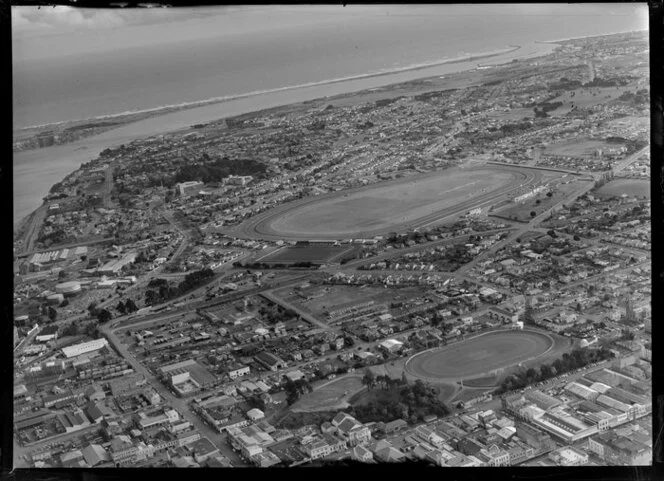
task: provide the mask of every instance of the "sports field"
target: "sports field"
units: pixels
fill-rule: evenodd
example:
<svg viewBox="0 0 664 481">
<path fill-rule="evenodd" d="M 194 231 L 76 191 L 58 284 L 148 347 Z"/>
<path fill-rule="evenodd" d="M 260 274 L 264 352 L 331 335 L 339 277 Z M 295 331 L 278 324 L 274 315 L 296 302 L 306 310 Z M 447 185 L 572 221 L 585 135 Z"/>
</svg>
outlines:
<svg viewBox="0 0 664 481">
<path fill-rule="evenodd" d="M 576 140 L 566 141 L 552 144 L 546 147 L 545 152 L 549 154 L 567 156 L 576 156 L 591 155 L 598 149 L 604 149 L 610 145 L 601 140 L 583 139 Z"/>
<path fill-rule="evenodd" d="M 484 205 L 523 184 L 529 184 L 539 174 L 516 169 L 483 167 L 476 169 L 454 169 L 376 185 L 322 196 L 276 208 L 249 220 L 238 229 L 237 236 L 290 239 L 332 239 L 366 237 L 389 231 L 398 227 L 411 227 L 424 225 L 445 217 L 465 212 L 478 205 Z"/>
<path fill-rule="evenodd" d="M 650 197 L 650 182 L 646 180 L 630 179 L 617 179 L 609 182 L 597 190 L 597 195 L 608 196 L 619 196 L 623 194 L 626 194 L 630 196 L 643 197 Z"/>
<path fill-rule="evenodd" d="M 542 356 L 554 346 L 554 340 L 546 334 L 533 331 L 523 331 L 495 331 L 445 347 L 423 352 L 415 355 L 408 360 L 405 365 L 406 371 L 413 376 L 432 381 L 443 380 L 454 380 L 478 377 Z"/>
</svg>

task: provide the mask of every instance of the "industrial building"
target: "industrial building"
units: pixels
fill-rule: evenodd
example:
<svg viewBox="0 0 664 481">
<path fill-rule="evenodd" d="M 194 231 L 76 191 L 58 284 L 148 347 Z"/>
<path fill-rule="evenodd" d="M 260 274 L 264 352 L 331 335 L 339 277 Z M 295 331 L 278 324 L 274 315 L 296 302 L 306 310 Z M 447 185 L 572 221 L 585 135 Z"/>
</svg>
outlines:
<svg viewBox="0 0 664 481">
<path fill-rule="evenodd" d="M 98 350 L 108 346 L 108 341 L 104 338 L 91 341 L 73 345 L 71 346 L 63 347 L 62 350 L 66 358 L 72 358 L 84 354 Z"/>
</svg>

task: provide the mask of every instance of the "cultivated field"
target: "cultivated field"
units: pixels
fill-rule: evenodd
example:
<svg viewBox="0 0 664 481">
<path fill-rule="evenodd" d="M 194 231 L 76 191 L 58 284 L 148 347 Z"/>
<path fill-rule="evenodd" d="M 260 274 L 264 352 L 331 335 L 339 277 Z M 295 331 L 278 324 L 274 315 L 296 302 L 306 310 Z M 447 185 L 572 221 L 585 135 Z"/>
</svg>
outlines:
<svg viewBox="0 0 664 481">
<path fill-rule="evenodd" d="M 551 349 L 555 342 L 548 334 L 526 330 L 524 331 L 498 331 L 492 332 L 442 348 L 423 352 L 411 357 L 405 364 L 406 371 L 413 376 L 432 381 L 443 380 L 455 380 L 471 378 L 489 375 L 492 371 L 504 369 L 541 356 Z"/>
<path fill-rule="evenodd" d="M 260 262 L 273 263 L 290 263 L 301 262 L 324 263 L 332 260 L 351 250 L 352 248 L 340 246 L 296 246 L 283 248 L 263 258 L 259 259 Z"/>
<path fill-rule="evenodd" d="M 630 196 L 643 197 L 650 198 L 650 182 L 646 180 L 628 179 L 617 179 L 609 182 L 597 190 L 597 195 L 608 196 L 619 196 L 623 194 L 626 194 Z"/>
<path fill-rule="evenodd" d="M 305 395 L 294 404 L 291 409 L 294 412 L 309 412 L 324 411 L 336 409 L 342 409 L 348 406 L 348 400 L 354 395 L 364 389 L 360 376 L 351 375 L 331 381 L 318 387 L 311 393 Z"/>
<path fill-rule="evenodd" d="M 514 168 L 485 167 L 476 169 L 450 169 L 442 172 L 382 183 L 377 185 L 324 195 L 278 207 L 249 220 L 239 227 L 235 236 L 289 239 L 335 239 L 369 237 L 392 230 L 425 225 L 443 218 L 463 213 L 479 205 L 485 205 L 520 186 L 530 184 L 539 174 Z"/>
</svg>

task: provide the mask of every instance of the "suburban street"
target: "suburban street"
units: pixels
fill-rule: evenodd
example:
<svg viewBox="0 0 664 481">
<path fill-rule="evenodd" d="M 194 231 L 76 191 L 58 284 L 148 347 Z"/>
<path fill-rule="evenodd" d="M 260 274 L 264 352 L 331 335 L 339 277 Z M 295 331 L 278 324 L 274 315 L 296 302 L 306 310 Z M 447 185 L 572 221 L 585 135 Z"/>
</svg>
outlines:
<svg viewBox="0 0 664 481">
<path fill-rule="evenodd" d="M 578 190 L 567 195 L 562 199 L 535 217 L 529 222 L 520 226 L 511 232 L 508 236 L 477 256 L 471 261 L 460 268 L 456 272 L 457 275 L 463 275 L 467 273 L 486 257 L 493 254 L 506 246 L 515 242 L 515 240 L 525 233 L 537 227 L 542 222 L 547 219 L 558 206 L 574 200 L 580 196 L 590 191 L 594 186 L 594 182 L 589 182 L 584 186 Z"/>
</svg>

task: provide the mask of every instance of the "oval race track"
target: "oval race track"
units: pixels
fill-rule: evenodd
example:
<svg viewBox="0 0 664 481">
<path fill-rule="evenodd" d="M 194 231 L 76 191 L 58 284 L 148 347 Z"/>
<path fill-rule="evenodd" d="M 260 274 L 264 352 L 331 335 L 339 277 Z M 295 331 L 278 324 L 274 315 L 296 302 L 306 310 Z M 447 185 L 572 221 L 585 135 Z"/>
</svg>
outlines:
<svg viewBox="0 0 664 481">
<path fill-rule="evenodd" d="M 522 331 L 496 331 L 485 334 L 447 346 L 416 354 L 405 363 L 405 370 L 413 376 L 431 380 L 454 380 L 465 379 L 487 374 L 494 370 L 513 366 L 521 362 L 533 359 L 544 354 L 553 346 L 554 342 L 550 336 L 539 332 L 526 330 Z"/>
<path fill-rule="evenodd" d="M 444 171 L 321 195 L 280 205 L 251 218 L 229 231 L 229 235 L 245 238 L 256 238 L 274 240 L 335 239 L 369 237 L 390 231 L 426 225 L 444 217 L 460 214 L 480 205 L 485 205 L 509 193 L 535 183 L 540 177 L 540 172 L 492 166 L 473 169 L 451 169 Z"/>
</svg>

